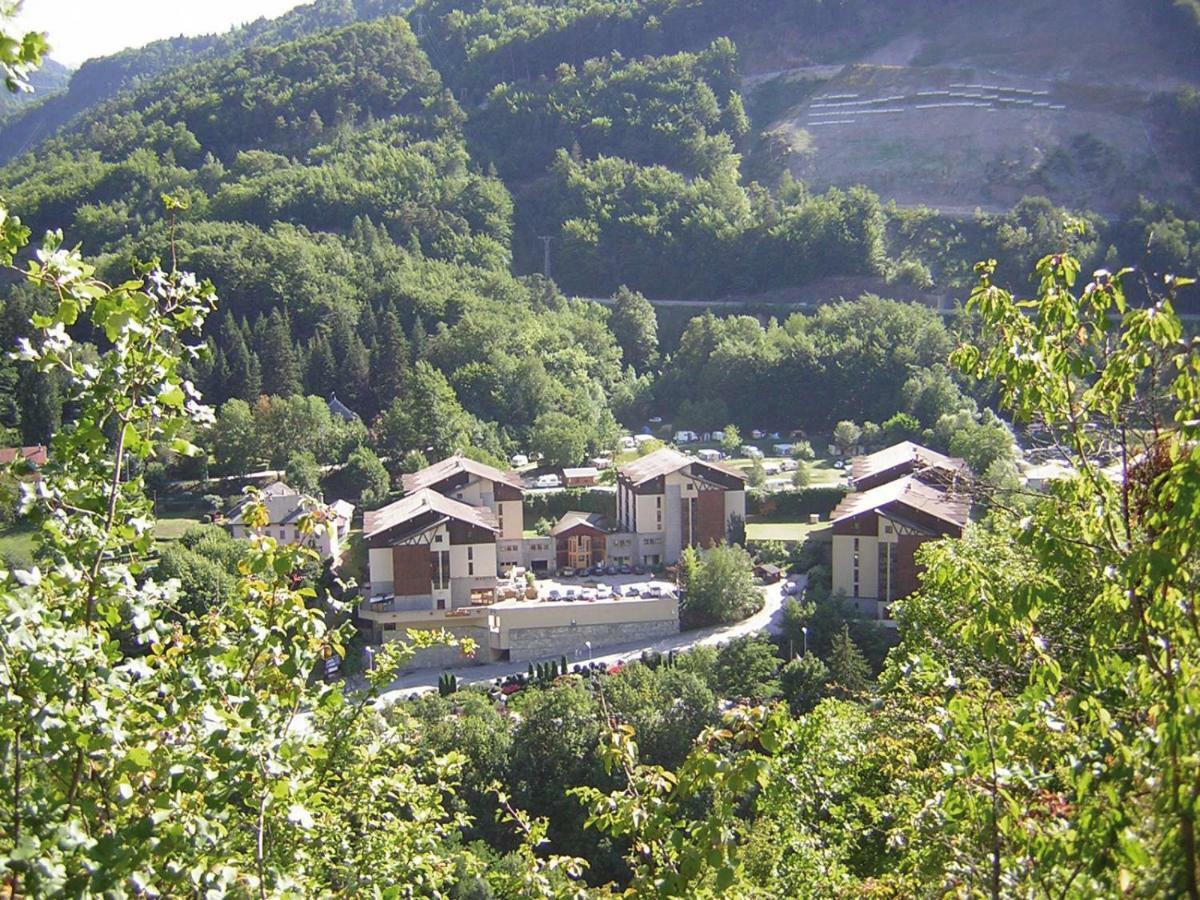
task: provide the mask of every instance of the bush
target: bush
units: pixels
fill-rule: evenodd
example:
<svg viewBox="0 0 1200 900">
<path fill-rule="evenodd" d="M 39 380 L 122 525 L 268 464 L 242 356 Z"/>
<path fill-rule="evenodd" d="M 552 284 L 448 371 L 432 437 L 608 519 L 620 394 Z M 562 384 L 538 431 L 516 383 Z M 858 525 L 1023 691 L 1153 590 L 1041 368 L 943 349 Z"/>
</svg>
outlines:
<svg viewBox="0 0 1200 900">
<path fill-rule="evenodd" d="M 689 574 L 683 610 L 686 628 L 739 621 L 761 609 L 764 601 L 761 592 L 754 586 L 752 561 L 747 551 L 736 545 L 723 544 L 704 553 Z"/>
<path fill-rule="evenodd" d="M 810 652 L 792 659 L 782 668 L 779 678 L 782 696 L 786 700 L 793 715 L 802 715 L 812 710 L 826 694 L 826 685 L 830 678 L 830 672 L 827 666 L 814 654 Z"/>
</svg>

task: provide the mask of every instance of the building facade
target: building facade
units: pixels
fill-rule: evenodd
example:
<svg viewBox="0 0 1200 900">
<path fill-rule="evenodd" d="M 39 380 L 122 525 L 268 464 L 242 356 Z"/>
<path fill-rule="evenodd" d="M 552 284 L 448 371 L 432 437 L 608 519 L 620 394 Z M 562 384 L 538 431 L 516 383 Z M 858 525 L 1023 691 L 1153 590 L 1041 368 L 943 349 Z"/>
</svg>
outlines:
<svg viewBox="0 0 1200 900">
<path fill-rule="evenodd" d="M 710 547 L 727 540 L 735 520 L 744 521 L 746 478 L 740 471 L 720 463 L 687 456 L 671 448 L 662 448 L 619 469 L 617 481 L 617 530 L 637 536 L 631 547 L 638 563 L 646 565 L 675 564 L 685 546 Z"/>
<path fill-rule="evenodd" d="M 932 465 L 887 467 L 902 474 L 881 483 L 875 475 L 854 482 L 874 485 L 847 495 L 832 514 L 832 587 L 835 593 L 841 593 L 861 617 L 892 624 L 891 604 L 918 589 L 920 568 L 916 560 L 916 551 L 925 542 L 945 537 L 961 537 L 969 521 L 971 503 L 962 483 L 960 461 L 943 456 Z M 893 461 L 912 456 L 908 448 L 901 448 L 886 458 Z M 855 473 L 873 471 L 856 460 Z"/>
<path fill-rule="evenodd" d="M 323 559 L 331 559 L 335 565 L 340 562 L 349 532 L 355 507 L 346 501 L 339 500 L 332 504 L 326 504 L 291 488 L 281 481 L 266 486 L 258 495 L 257 502 L 262 504 L 267 514 L 267 523 L 260 527 L 252 527 L 244 518 L 256 501 L 252 497 L 242 501 L 226 516 L 225 525 L 233 538 L 248 539 L 255 534 L 271 537 L 281 543 L 304 545 L 316 550 Z M 306 516 L 313 519 L 313 528 L 307 533 L 301 523 Z"/>
</svg>

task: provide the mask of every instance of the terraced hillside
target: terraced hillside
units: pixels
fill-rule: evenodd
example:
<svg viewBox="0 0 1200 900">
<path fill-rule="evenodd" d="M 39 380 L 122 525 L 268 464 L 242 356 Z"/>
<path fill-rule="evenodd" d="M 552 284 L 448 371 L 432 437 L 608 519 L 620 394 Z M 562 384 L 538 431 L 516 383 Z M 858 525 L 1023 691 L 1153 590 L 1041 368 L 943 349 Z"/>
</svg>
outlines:
<svg viewBox="0 0 1200 900">
<path fill-rule="evenodd" d="M 1112 214 L 1141 195 L 1196 199 L 1195 162 L 1177 153 L 1178 123 L 1166 112 L 1167 98 L 1200 82 L 1194 56 L 1164 33 L 1160 22 L 1126 2 L 1069 2 L 1009 4 L 1005 10 L 978 4 L 950 4 L 945 16 L 916 17 L 876 45 L 856 48 L 850 59 L 834 64 L 800 57 L 802 64 L 759 72 L 761 62 L 782 63 L 780 38 L 757 48 L 753 40 L 741 46 L 748 71 L 745 90 L 764 138 L 758 150 L 762 168 L 784 167 L 816 187 L 861 183 L 902 205 L 927 205 L 950 213 L 1005 209 L 1026 194 L 1043 194 L 1058 202 Z"/>
</svg>

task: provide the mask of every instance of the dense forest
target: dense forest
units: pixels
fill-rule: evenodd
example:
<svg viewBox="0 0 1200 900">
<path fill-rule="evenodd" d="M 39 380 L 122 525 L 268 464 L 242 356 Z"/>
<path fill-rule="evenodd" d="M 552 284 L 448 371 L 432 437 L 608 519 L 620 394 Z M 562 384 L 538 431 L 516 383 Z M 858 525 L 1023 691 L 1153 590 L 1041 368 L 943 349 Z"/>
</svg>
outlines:
<svg viewBox="0 0 1200 900">
<path fill-rule="evenodd" d="M 904 408 L 895 398 L 906 367 L 934 358 L 918 350 L 898 363 L 842 368 L 861 336 L 814 340 L 802 334 L 839 327 L 794 315 L 779 326 L 730 325 L 743 335 L 709 362 L 696 326 L 659 335 L 653 311 L 631 301 L 623 287 L 652 298 L 752 296 L 850 278 L 876 292 L 951 291 L 970 283 L 975 261 L 994 257 L 1006 282 L 1021 284 L 1044 246 L 1063 246 L 1094 266 L 1141 258 L 1149 271 L 1193 271 L 1200 259 L 1200 226 L 1182 209 L 1145 199 L 1116 222 L 1030 197 L 1009 211 L 964 218 L 888 204 L 861 187 L 815 192 L 769 164 L 754 116 L 765 101 L 742 88 L 740 50 L 730 35 L 747 37 L 743 4 L 657 2 L 560 4 L 319 3 L 212 38 L 177 39 L 87 63 L 45 108 L 60 104 L 66 127 L 0 170 L 0 185 L 33 230 L 62 226 L 67 242 L 84 242 L 107 280 L 124 278 L 132 260 L 173 254 L 178 264 L 219 281 L 223 308 L 207 325 L 209 353 L 189 365 L 189 375 L 212 402 L 337 393 L 370 427 L 371 446 L 387 456 L 467 444 L 496 458 L 528 447 L 535 433 L 572 431 L 568 444 L 595 451 L 610 444 L 617 424 L 668 411 L 683 427 L 719 424 L 826 427 L 843 418 L 881 423 Z M 755 4 L 759 35 L 777 21 L 812 32 L 887 34 L 876 2 Z M 13 387 L 1 422 L 28 443 L 45 440 L 61 418 L 63 392 L 54 379 L 8 368 L 0 377 Z M 761 385 L 824 377 L 829 372 L 837 409 L 783 409 Z M 397 426 L 422 405 L 461 412 L 437 439 Z M 24 336 L 33 301 L 19 286 L 5 311 L 5 340 Z M 559 292 L 626 299 L 609 311 L 560 296 Z M 542 265 L 542 235 L 550 238 L 553 284 L 528 275 Z M 51 127 L 18 120 L 2 131 L 14 135 Z M 939 7 L 933 0 L 913 1 L 913 12 Z"/>
</svg>

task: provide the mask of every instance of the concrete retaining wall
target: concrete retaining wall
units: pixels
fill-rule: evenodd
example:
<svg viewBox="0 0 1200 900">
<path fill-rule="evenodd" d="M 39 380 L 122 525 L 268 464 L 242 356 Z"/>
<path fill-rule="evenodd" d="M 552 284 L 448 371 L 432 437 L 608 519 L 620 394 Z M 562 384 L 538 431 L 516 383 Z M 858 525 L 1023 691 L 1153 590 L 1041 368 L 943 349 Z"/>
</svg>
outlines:
<svg viewBox="0 0 1200 900">
<path fill-rule="evenodd" d="M 564 626 L 513 629 L 509 631 L 510 659 L 514 661 L 532 660 L 566 655 L 570 663 L 586 661 L 588 654 L 585 642 L 590 641 L 593 653 L 609 646 L 640 641 L 653 641 L 679 633 L 678 619 L 638 622 L 587 624 Z"/>
</svg>

